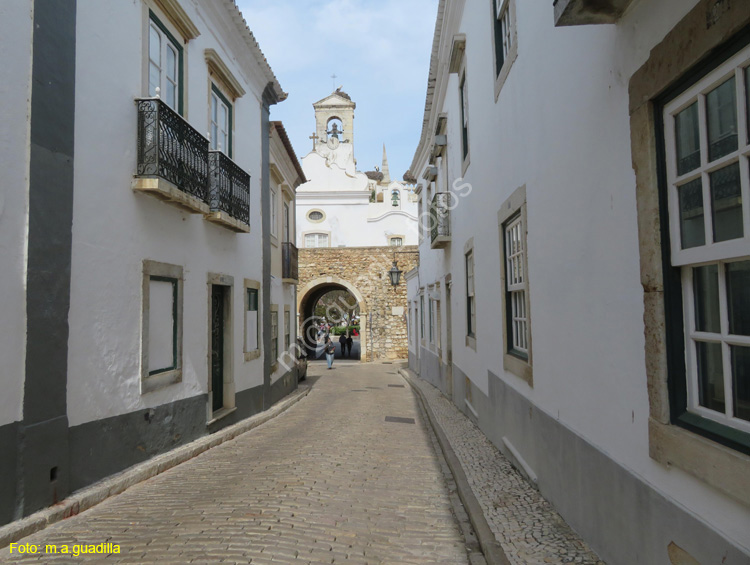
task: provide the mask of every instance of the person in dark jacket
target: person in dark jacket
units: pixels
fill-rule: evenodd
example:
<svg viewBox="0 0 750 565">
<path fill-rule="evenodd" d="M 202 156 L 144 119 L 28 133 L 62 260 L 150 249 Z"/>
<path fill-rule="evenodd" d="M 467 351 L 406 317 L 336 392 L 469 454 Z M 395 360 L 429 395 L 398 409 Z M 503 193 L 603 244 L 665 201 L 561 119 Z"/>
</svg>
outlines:
<svg viewBox="0 0 750 565">
<path fill-rule="evenodd" d="M 340 346 L 341 350 L 341 354 L 342 358 L 346 355 L 347 339 L 346 335 L 342 333 L 339 339 Z"/>
</svg>

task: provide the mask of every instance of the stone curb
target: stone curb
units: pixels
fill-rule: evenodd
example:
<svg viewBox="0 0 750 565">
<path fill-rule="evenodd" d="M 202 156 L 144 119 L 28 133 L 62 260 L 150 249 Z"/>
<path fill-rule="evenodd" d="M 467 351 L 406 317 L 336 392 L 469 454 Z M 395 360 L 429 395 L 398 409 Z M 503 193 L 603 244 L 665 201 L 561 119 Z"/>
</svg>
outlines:
<svg viewBox="0 0 750 565">
<path fill-rule="evenodd" d="M 39 511 L 25 518 L 0 527 L 0 550 L 14 542 L 44 529 L 48 526 L 89 509 L 110 497 L 120 494 L 132 486 L 155 476 L 195 457 L 211 448 L 230 440 L 263 424 L 282 413 L 307 395 L 311 389 L 311 385 L 300 385 L 297 390 L 265 411 L 212 434 L 157 456 L 77 492 L 52 507 Z"/>
<path fill-rule="evenodd" d="M 502 548 L 496 539 L 487 522 L 483 511 L 471 488 L 461 463 L 454 451 L 446 435 L 433 413 L 432 408 L 420 389 L 414 384 L 413 379 L 420 378 L 409 369 L 402 369 L 398 371 L 417 394 L 423 406 L 437 438 L 446 461 L 454 477 L 458 493 L 468 515 L 475 532 L 486 561 L 490 565 L 511 565 Z"/>
</svg>

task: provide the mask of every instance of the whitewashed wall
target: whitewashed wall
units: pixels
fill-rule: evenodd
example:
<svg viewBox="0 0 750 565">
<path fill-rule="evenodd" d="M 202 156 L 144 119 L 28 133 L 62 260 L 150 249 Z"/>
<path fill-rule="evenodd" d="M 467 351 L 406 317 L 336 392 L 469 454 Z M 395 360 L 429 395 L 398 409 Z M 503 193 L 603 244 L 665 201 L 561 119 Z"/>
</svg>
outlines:
<svg viewBox="0 0 750 565">
<path fill-rule="evenodd" d="M 453 361 L 486 394 L 488 369 L 550 416 L 586 440 L 664 495 L 731 539 L 747 547 L 750 515 L 745 507 L 677 469 L 666 469 L 648 457 L 648 403 L 644 355 L 643 318 L 634 176 L 631 164 L 628 85 L 631 74 L 646 61 L 650 50 L 697 2 L 677 0 L 644 0 L 636 2 L 617 25 L 554 27 L 551 3 L 517 0 L 518 56 L 495 104 L 493 46 L 486 0 L 467 0 L 460 25 L 449 33 L 465 33 L 470 126 L 470 165 L 465 175 L 461 174 L 458 75 L 447 77 L 445 101 L 434 112 L 448 112 L 449 180 L 464 176 L 474 189 L 452 215 L 452 243 L 449 251 L 429 251 L 429 234 L 421 248 L 420 285 L 424 287 L 453 272 Z M 502 370 L 501 253 L 497 223 L 498 208 L 522 184 L 527 190 L 529 286 L 532 332 L 534 387 Z M 466 345 L 464 245 L 472 237 L 474 241 L 477 315 L 476 352 Z M 415 300 L 411 283 L 409 300 Z"/>
<path fill-rule="evenodd" d="M 26 326 L 26 243 L 28 215 L 29 156 L 33 10 L 33 0 L 19 0 L 0 3 L 0 37 L 4 37 L 4 48 L 0 54 L 0 167 L 3 177 L 0 183 L 0 274 L 0 318 L 3 330 L 0 336 L 0 382 L 2 386 L 0 397 L 0 426 L 22 419 L 23 393 L 25 368 Z"/>
<path fill-rule="evenodd" d="M 260 96 L 265 87 L 232 23 L 217 6 L 207 5 L 198 12 L 195 3 L 182 3 L 190 18 L 199 26 L 202 34 L 185 45 L 185 117 L 200 132 L 207 133 L 209 80 L 203 50 L 213 47 L 247 92 L 234 103 L 234 161 L 251 175 L 251 234 L 237 234 L 143 194 L 136 194 L 129 188 L 136 168 L 136 97 L 144 96 L 142 38 L 147 26 L 147 9 L 139 2 L 104 3 L 93 0 L 78 1 L 76 81 L 76 154 L 68 395 L 69 418 L 71 426 L 207 393 L 209 292 L 207 272 L 233 276 L 233 373 L 237 392 L 263 383 L 262 358 L 246 363 L 243 354 L 244 277 L 261 281 L 260 177 L 261 165 Z M 147 259 L 184 266 L 183 382 L 143 396 L 140 392 L 141 304 L 142 260 Z"/>
</svg>

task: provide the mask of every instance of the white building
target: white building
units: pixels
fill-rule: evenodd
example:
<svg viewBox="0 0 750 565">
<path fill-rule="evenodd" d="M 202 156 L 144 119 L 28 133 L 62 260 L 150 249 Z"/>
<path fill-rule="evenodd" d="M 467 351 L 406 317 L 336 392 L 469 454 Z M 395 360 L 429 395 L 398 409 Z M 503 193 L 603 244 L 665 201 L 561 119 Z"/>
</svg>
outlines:
<svg viewBox="0 0 750 565">
<path fill-rule="evenodd" d="M 0 427 L 0 524 L 24 516 L 112 473 L 260 411 L 296 385 L 296 379 L 280 373 L 271 356 L 271 298 L 284 311 L 295 304 L 292 281 L 271 290 L 270 191 L 271 154 L 289 202 L 301 175 L 293 153 L 279 146 L 278 127 L 270 138 L 269 106 L 286 97 L 233 0 L 200 1 L 140 0 L 127 2 L 18 0 L 0 5 L 1 76 L 5 85 L 0 91 L 0 160 L 5 177 L 0 195 L 2 317 Z M 283 315 L 277 329 L 280 336 L 288 335 Z"/>
<path fill-rule="evenodd" d="M 419 179 L 420 207 L 433 209 L 436 221 L 423 229 L 419 268 L 409 273 L 410 366 L 446 393 L 529 478 L 572 526 L 609 564 L 750 563 L 750 244 L 750 182 L 748 178 L 750 94 L 750 3 L 721 0 L 630 0 L 531 2 L 516 0 L 440 0 L 422 135 L 411 169 Z"/>
<path fill-rule="evenodd" d="M 297 239 L 302 247 L 354 247 L 415 245 L 417 241 L 417 205 L 412 185 L 391 180 L 384 146 L 381 171 L 359 172 L 354 154 L 354 132 L 353 125 L 355 104 L 347 94 L 340 89 L 314 104 L 317 131 L 313 135 L 313 150 L 302 158 L 302 166 L 308 181 L 299 187 L 297 194 Z"/>
</svg>

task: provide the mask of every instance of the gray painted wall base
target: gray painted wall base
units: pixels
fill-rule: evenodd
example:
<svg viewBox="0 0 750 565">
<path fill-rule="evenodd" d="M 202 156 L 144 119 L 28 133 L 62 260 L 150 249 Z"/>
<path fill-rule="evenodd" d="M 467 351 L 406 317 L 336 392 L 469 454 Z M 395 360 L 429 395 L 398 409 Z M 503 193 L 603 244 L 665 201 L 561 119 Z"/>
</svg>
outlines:
<svg viewBox="0 0 750 565">
<path fill-rule="evenodd" d="M 673 542 L 687 551 L 701 563 L 721 563 L 725 565 L 748 565 L 750 556 L 699 519 L 662 495 L 642 480 L 565 426 L 539 409 L 492 372 L 488 372 L 489 396 L 472 385 L 470 391 L 466 391 L 466 374 L 454 364 L 453 392 L 455 405 L 474 422 L 501 452 L 506 451 L 502 439 L 506 435 L 539 478 L 538 488 L 568 522 L 609 565 L 630 565 L 634 563 L 669 563 L 668 546 Z M 434 384 L 439 383 L 445 372 L 428 359 L 435 354 L 422 348 L 420 352 L 421 378 Z M 479 416 L 475 416 L 466 406 L 467 394 Z"/>
<path fill-rule="evenodd" d="M 264 387 L 260 384 L 259 386 L 237 392 L 235 396 L 235 402 L 236 410 L 224 418 L 221 419 L 209 426 L 208 433 L 214 433 L 228 427 L 263 411 L 263 393 Z"/>
<path fill-rule="evenodd" d="M 153 408 L 95 421 L 70 428 L 69 433 L 71 472 L 71 492 L 80 489 L 117 472 L 200 437 L 206 434 L 206 394 L 178 401 Z"/>
<path fill-rule="evenodd" d="M 271 385 L 270 396 L 270 405 L 274 404 L 292 392 L 297 389 L 298 384 L 297 379 L 297 373 L 295 368 L 287 372 L 275 382 Z"/>
</svg>

